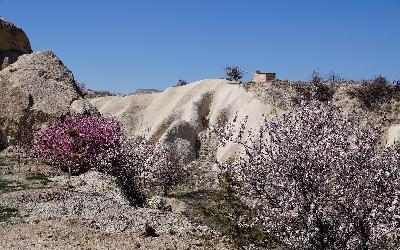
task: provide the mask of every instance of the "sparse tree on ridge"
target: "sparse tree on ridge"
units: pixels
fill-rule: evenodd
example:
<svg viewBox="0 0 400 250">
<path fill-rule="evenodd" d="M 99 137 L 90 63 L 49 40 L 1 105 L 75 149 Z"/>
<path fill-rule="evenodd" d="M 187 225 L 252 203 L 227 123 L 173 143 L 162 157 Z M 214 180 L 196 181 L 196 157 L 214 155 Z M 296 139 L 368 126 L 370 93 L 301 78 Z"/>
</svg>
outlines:
<svg viewBox="0 0 400 250">
<path fill-rule="evenodd" d="M 244 70 L 239 66 L 227 66 L 224 68 L 226 75 L 226 79 L 232 81 L 240 81 L 244 75 Z"/>
</svg>

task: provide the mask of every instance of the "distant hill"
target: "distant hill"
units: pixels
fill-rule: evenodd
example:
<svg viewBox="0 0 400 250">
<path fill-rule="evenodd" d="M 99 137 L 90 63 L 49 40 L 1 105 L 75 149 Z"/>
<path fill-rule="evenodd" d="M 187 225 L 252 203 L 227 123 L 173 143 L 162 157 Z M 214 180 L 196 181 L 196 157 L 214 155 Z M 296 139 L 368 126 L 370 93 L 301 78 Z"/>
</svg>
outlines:
<svg viewBox="0 0 400 250">
<path fill-rule="evenodd" d="M 158 93 L 162 91 L 155 89 L 137 89 L 137 90 L 131 93 L 130 95 L 139 94 L 147 94 Z"/>
</svg>

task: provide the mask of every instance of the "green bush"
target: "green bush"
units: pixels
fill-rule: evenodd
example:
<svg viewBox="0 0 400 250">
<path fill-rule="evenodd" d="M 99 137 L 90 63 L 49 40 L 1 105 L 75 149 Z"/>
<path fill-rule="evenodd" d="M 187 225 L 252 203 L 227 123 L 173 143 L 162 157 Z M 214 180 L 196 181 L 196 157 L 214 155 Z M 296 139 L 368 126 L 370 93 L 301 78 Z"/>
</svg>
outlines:
<svg viewBox="0 0 400 250">
<path fill-rule="evenodd" d="M 248 249 L 252 247 L 256 249 L 270 249 L 280 244 L 281 244 L 280 240 L 272 235 L 265 232 L 260 228 L 249 224 L 244 227 L 239 225 L 238 221 L 248 220 L 257 215 L 257 209 L 248 205 L 238 197 L 234 195 L 234 185 L 233 180 L 227 173 L 221 174 L 220 185 L 221 188 L 210 196 L 212 203 L 205 206 L 201 206 L 201 215 L 207 218 L 213 222 L 211 226 L 224 235 L 228 236 L 232 241 L 233 245 L 238 249 Z"/>
<path fill-rule="evenodd" d="M 0 222 L 4 222 L 10 219 L 10 218 L 19 216 L 19 211 L 17 209 L 8 207 L 0 206 Z"/>
<path fill-rule="evenodd" d="M 178 87 L 183 86 L 188 84 L 189 83 L 185 80 L 182 79 L 178 80 L 178 81 L 174 87 Z"/>
<path fill-rule="evenodd" d="M 326 83 L 321 82 L 319 78 L 313 78 L 313 80 L 309 83 L 304 83 L 296 84 L 295 89 L 297 93 L 298 96 L 293 99 L 295 100 L 293 100 L 296 104 L 300 104 L 301 100 L 307 101 L 316 100 L 320 102 L 326 102 L 331 101 L 335 92 L 333 85 Z"/>
<path fill-rule="evenodd" d="M 313 85 L 314 91 L 313 89 L 314 99 L 323 102 L 331 101 L 335 92 L 335 91 L 331 85 L 321 83 L 317 83 Z"/>
<path fill-rule="evenodd" d="M 389 101 L 393 98 L 399 96 L 400 90 L 399 86 L 395 85 L 391 85 L 388 81 L 384 76 L 379 75 L 373 79 L 363 81 L 361 85 L 354 91 L 350 91 L 352 92 L 348 93 L 354 97 L 358 98 L 365 108 L 370 109 L 374 109 L 381 104 Z"/>
</svg>

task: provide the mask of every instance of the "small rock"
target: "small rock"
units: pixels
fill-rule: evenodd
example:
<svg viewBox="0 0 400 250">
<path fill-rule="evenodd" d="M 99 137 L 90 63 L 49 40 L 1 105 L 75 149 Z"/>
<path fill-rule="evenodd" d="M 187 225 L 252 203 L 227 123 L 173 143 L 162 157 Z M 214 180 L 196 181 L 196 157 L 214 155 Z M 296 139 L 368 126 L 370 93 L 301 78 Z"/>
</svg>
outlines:
<svg viewBox="0 0 400 250">
<path fill-rule="evenodd" d="M 145 231 L 143 235 L 146 237 L 158 237 L 159 235 L 157 234 L 155 229 L 147 224 L 145 226 Z"/>
<path fill-rule="evenodd" d="M 184 203 L 175 198 L 169 198 L 158 196 L 153 196 L 148 200 L 148 204 L 150 208 L 156 209 L 164 211 L 176 213 L 180 214 L 184 212 L 186 209 L 186 207 Z"/>
</svg>

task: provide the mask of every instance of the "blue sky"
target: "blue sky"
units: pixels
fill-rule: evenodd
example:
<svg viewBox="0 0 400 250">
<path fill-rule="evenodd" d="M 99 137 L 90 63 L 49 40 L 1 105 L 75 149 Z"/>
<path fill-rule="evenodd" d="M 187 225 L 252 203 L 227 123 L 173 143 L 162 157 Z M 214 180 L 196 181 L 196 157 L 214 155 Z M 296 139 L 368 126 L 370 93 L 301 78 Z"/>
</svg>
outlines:
<svg viewBox="0 0 400 250">
<path fill-rule="evenodd" d="M 227 65 L 240 65 L 250 74 L 257 69 L 276 72 L 280 79 L 301 80 L 309 78 L 312 71 L 317 68 L 322 73 L 333 71 L 354 79 L 363 79 L 382 74 L 393 80 L 400 79 L 400 0 L 304 0 L 300 1 L 290 0 L 146 0 L 139 1 L 119 0 L 108 1 L 94 0 L 71 0 L 65 1 L 43 0 L 0 0 L 0 15 L 23 28 L 29 37 L 34 50 L 53 50 L 74 73 L 76 79 L 82 81 L 91 88 L 122 92 L 130 92 L 138 88 L 154 88 L 163 89 L 176 83 L 178 79 L 195 80 L 224 77 L 223 67 Z"/>
</svg>

